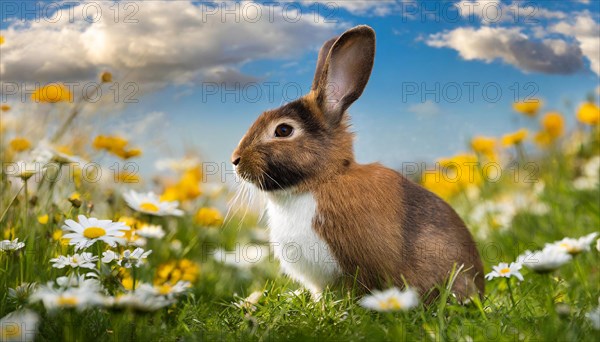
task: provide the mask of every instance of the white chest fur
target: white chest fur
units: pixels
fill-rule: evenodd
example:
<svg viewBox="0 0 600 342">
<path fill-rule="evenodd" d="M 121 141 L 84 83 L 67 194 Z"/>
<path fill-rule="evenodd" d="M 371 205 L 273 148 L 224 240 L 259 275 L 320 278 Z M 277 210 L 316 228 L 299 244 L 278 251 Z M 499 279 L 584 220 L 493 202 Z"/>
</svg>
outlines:
<svg viewBox="0 0 600 342">
<path fill-rule="evenodd" d="M 270 238 L 275 254 L 279 261 L 284 272 L 302 284 L 313 293 L 320 293 L 327 285 L 332 283 L 340 276 L 341 272 L 339 265 L 331 254 L 327 245 L 316 233 L 312 225 L 317 209 L 316 201 L 311 193 L 300 194 L 279 193 L 270 195 L 267 206 L 270 232 Z"/>
</svg>

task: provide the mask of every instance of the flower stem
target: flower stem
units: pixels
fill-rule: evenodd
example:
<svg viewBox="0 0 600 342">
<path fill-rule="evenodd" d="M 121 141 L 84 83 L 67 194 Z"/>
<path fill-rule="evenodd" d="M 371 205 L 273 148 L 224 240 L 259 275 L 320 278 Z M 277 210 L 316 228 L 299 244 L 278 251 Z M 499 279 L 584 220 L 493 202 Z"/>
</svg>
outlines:
<svg viewBox="0 0 600 342">
<path fill-rule="evenodd" d="M 24 186 L 22 186 L 12 199 L 4 211 L 1 217 L 0 216 L 0 221 L 1 223 L 10 208 L 14 203 L 17 198 L 22 190 L 23 190 Z"/>
<path fill-rule="evenodd" d="M 509 292 L 510 299 L 512 304 L 513 308 L 517 305 L 516 304 L 513 293 L 512 288 L 510 282 L 510 278 L 506 278 L 506 281 Z"/>
</svg>

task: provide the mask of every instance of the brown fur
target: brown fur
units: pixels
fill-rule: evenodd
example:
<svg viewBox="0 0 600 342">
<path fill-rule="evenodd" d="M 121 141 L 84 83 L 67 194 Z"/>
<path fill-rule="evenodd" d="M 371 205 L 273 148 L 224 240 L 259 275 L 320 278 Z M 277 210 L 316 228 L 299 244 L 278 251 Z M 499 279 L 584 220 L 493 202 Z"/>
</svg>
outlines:
<svg viewBox="0 0 600 342">
<path fill-rule="evenodd" d="M 394 171 L 379 164 L 360 165 L 354 161 L 353 136 L 349 129 L 349 117 L 345 111 L 361 94 L 368 80 L 373 65 L 375 41 L 374 32 L 364 25 L 347 31 L 339 38 L 326 42 L 321 51 L 311 92 L 301 99 L 277 109 L 263 113 L 249 130 L 234 153 L 232 159 L 241 158 L 237 170 L 241 176 L 266 191 L 287 190 L 299 193 L 312 192 L 317 204 L 317 213 L 313 222 L 313 229 L 327 244 L 349 281 L 355 277 L 363 290 L 387 287 L 391 284 L 402 287 L 407 284 L 424 294 L 437 285 L 442 285 L 454 267 L 464 267 L 454 283 L 453 290 L 460 298 L 484 292 L 483 269 L 479 254 L 471 235 L 456 212 L 440 198 Z M 291 123 L 297 132 L 292 138 L 273 138 L 271 131 L 277 122 Z M 345 81 L 332 91 L 328 91 L 330 84 L 341 79 Z"/>
</svg>

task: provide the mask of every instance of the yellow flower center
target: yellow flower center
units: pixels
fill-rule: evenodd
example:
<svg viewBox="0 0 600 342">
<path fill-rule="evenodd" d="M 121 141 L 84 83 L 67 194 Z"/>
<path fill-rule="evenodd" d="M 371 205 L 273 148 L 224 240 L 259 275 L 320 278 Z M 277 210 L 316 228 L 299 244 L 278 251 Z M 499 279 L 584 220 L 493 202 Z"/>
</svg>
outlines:
<svg viewBox="0 0 600 342">
<path fill-rule="evenodd" d="M 572 245 L 567 243 L 562 243 L 558 246 L 564 249 L 569 253 L 572 254 L 576 254 L 580 252 L 580 249 L 579 249 Z"/>
<path fill-rule="evenodd" d="M 385 309 L 400 310 L 402 307 L 401 303 L 399 302 L 397 298 L 393 297 L 390 298 L 389 298 L 384 302 L 382 304 L 382 308 Z"/>
<path fill-rule="evenodd" d="M 510 273 L 510 269 L 508 268 L 504 268 L 499 271 L 500 275 L 505 275 L 509 273 Z"/>
<path fill-rule="evenodd" d="M 140 209 L 144 211 L 151 212 L 158 212 L 159 210 L 158 206 L 154 204 L 149 202 L 145 202 L 145 203 L 140 204 Z"/>
<path fill-rule="evenodd" d="M 8 323 L 10 324 L 4 324 L 0 328 L 0 341 L 16 340 L 20 340 L 21 332 L 21 327 L 16 324 L 12 324 Z"/>
<path fill-rule="evenodd" d="M 172 288 L 169 284 L 164 284 L 160 286 L 157 289 L 160 294 L 163 295 L 169 294 L 171 292 Z"/>
<path fill-rule="evenodd" d="M 106 231 L 102 228 L 98 227 L 87 227 L 83 232 L 83 236 L 89 239 L 92 239 L 100 237 L 106 235 Z"/>
<path fill-rule="evenodd" d="M 58 304 L 61 306 L 75 306 L 78 302 L 77 298 L 70 296 L 60 296 L 58 300 Z"/>
</svg>

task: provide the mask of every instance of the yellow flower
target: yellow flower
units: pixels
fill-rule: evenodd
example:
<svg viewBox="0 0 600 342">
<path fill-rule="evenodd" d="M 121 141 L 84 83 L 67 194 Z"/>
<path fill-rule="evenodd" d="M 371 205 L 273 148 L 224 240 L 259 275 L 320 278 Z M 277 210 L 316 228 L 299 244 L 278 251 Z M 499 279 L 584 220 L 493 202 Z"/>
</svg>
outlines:
<svg viewBox="0 0 600 342">
<path fill-rule="evenodd" d="M 108 83 L 112 82 L 112 74 L 109 72 L 103 72 L 100 76 L 101 82 L 104 83 Z"/>
<path fill-rule="evenodd" d="M 543 104 L 542 100 L 536 99 L 532 99 L 525 101 L 521 102 L 517 102 L 513 104 L 513 108 L 515 111 L 525 115 L 531 117 L 535 116 Z"/>
<path fill-rule="evenodd" d="M 92 146 L 96 149 L 102 149 L 107 151 L 123 159 L 129 159 L 141 155 L 142 151 L 139 149 L 133 149 L 127 150 L 126 147 L 129 143 L 127 139 L 117 136 L 109 136 L 99 135 L 93 140 Z"/>
<path fill-rule="evenodd" d="M 194 167 L 185 171 L 177 183 L 166 187 L 161 197 L 161 200 L 166 201 L 180 201 L 193 200 L 202 194 L 200 187 L 200 185 L 202 174 L 200 167 Z"/>
<path fill-rule="evenodd" d="M 61 229 L 59 229 L 52 232 L 52 238 L 54 241 L 58 241 L 63 246 L 68 246 L 70 241 L 70 239 L 68 238 L 63 238 L 63 230 Z"/>
<path fill-rule="evenodd" d="M 117 173 L 116 177 L 116 181 L 119 183 L 138 183 L 140 182 L 140 178 L 136 173 L 127 171 L 125 172 L 121 172 Z"/>
<path fill-rule="evenodd" d="M 589 125 L 597 125 L 600 121 L 600 108 L 593 103 L 587 102 L 581 105 L 577 113 L 577 118 L 581 123 Z"/>
<path fill-rule="evenodd" d="M 194 217 L 194 221 L 198 224 L 202 226 L 220 226 L 223 222 L 223 218 L 219 210 L 213 208 L 203 207 L 198 210 Z"/>
<path fill-rule="evenodd" d="M 496 144 L 496 140 L 497 139 L 483 136 L 477 136 L 472 139 L 471 144 L 472 149 L 477 153 L 484 155 L 491 160 L 496 160 L 495 148 Z"/>
<path fill-rule="evenodd" d="M 49 215 L 46 214 L 46 215 L 39 216 L 38 218 L 38 222 L 43 225 L 47 224 L 49 220 Z"/>
<path fill-rule="evenodd" d="M 166 283 L 175 284 L 179 281 L 187 281 L 194 284 L 197 281 L 200 270 L 199 265 L 188 259 L 183 259 L 178 261 L 172 260 L 158 266 L 155 276 L 154 283 L 156 285 L 161 285 Z"/>
<path fill-rule="evenodd" d="M 564 131 L 564 125 L 565 125 L 563 117 L 559 113 L 555 112 L 551 112 L 546 114 L 542 119 L 541 123 L 544 131 L 551 139 L 555 139 L 563 135 Z"/>
<path fill-rule="evenodd" d="M 427 189 L 442 198 L 448 200 L 460 193 L 461 189 L 458 183 L 448 181 L 448 179 L 443 176 L 442 172 L 439 171 L 434 174 L 428 173 L 424 174 L 422 181 L 422 185 Z"/>
<path fill-rule="evenodd" d="M 17 152 L 21 152 L 30 149 L 31 145 L 31 143 L 25 138 L 20 137 L 16 137 L 10 141 L 9 145 L 11 149 Z"/>
<path fill-rule="evenodd" d="M 5 104 L 0 106 L 0 111 L 6 112 L 10 111 L 11 107 L 11 106 Z"/>
<path fill-rule="evenodd" d="M 502 144 L 505 146 L 510 146 L 522 143 L 527 137 L 529 132 L 525 129 L 518 130 L 518 131 L 504 135 L 502 138 Z"/>
<path fill-rule="evenodd" d="M 127 139 L 117 136 L 109 136 L 99 135 L 93 140 L 92 146 L 96 149 L 103 149 L 108 151 L 119 150 L 123 150 L 128 143 Z"/>
<path fill-rule="evenodd" d="M 535 134 L 534 139 L 535 143 L 542 147 L 546 147 L 552 143 L 554 139 L 546 132 L 542 131 Z"/>
<path fill-rule="evenodd" d="M 69 89 L 64 85 L 60 83 L 52 83 L 35 90 L 31 96 L 31 99 L 36 102 L 56 103 L 57 102 L 70 102 L 73 100 L 73 96 Z"/>
<path fill-rule="evenodd" d="M 0 35 L 0 45 L 4 44 L 5 40 L 4 36 Z"/>
<path fill-rule="evenodd" d="M 79 208 L 82 204 L 81 196 L 78 192 L 74 192 L 69 196 L 68 200 L 75 208 Z"/>
</svg>

